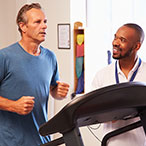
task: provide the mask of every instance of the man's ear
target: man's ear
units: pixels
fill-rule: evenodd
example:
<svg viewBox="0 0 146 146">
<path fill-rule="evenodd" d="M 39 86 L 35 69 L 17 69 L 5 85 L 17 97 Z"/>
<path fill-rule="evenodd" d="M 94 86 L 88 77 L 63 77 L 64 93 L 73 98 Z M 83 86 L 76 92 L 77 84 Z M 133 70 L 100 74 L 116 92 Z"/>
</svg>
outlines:
<svg viewBox="0 0 146 146">
<path fill-rule="evenodd" d="M 135 48 L 136 52 L 137 51 L 140 49 L 141 45 L 141 43 L 139 42 L 137 42 Z"/>
<path fill-rule="evenodd" d="M 24 22 L 20 22 L 19 24 L 19 28 L 20 26 L 21 31 L 25 33 L 27 29 L 27 27 L 25 23 Z"/>
</svg>

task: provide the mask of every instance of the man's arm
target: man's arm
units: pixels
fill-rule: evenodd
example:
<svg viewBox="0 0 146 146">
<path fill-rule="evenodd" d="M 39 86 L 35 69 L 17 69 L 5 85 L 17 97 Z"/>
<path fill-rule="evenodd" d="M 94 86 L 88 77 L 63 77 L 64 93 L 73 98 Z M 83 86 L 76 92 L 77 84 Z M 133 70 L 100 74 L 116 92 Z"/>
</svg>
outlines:
<svg viewBox="0 0 146 146">
<path fill-rule="evenodd" d="M 57 81 L 57 85 L 55 86 L 50 86 L 50 93 L 52 96 L 53 97 L 57 99 L 61 99 L 65 98 L 69 90 L 69 85 L 68 84 L 63 82 Z"/>
<path fill-rule="evenodd" d="M 18 114 L 23 115 L 29 114 L 32 110 L 34 106 L 34 97 L 30 96 L 24 96 L 17 100 L 16 101 L 5 98 L 1 96 L 0 97 L 0 110 L 8 111 L 10 112 L 14 112 Z"/>
</svg>

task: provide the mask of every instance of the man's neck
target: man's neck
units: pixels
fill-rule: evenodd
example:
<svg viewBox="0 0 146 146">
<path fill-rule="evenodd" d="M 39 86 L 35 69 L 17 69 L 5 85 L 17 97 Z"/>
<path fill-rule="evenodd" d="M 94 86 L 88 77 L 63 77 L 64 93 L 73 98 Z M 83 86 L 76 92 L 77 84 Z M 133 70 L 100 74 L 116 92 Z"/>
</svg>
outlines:
<svg viewBox="0 0 146 146">
<path fill-rule="evenodd" d="M 134 57 L 136 58 L 127 59 L 129 60 L 125 59 L 119 60 L 119 65 L 121 70 L 125 75 L 127 79 L 128 77 L 128 75 L 130 71 L 131 71 L 134 66 L 136 62 L 138 57 Z"/>
<path fill-rule="evenodd" d="M 34 56 L 39 56 L 41 52 L 39 45 L 35 43 L 31 42 L 27 42 L 24 40 L 22 38 L 19 42 L 19 43 L 26 52 Z"/>
</svg>

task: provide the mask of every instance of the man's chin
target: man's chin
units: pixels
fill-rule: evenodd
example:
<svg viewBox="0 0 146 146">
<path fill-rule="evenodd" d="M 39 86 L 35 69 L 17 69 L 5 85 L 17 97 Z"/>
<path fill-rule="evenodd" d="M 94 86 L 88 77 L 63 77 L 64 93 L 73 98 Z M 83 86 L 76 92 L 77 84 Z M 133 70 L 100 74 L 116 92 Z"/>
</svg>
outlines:
<svg viewBox="0 0 146 146">
<path fill-rule="evenodd" d="M 115 55 L 111 56 L 114 57 L 112 58 L 117 60 L 121 58 L 120 56 L 113 56 Z"/>
<path fill-rule="evenodd" d="M 41 43 L 45 41 L 45 39 L 43 39 L 39 41 Z"/>
</svg>

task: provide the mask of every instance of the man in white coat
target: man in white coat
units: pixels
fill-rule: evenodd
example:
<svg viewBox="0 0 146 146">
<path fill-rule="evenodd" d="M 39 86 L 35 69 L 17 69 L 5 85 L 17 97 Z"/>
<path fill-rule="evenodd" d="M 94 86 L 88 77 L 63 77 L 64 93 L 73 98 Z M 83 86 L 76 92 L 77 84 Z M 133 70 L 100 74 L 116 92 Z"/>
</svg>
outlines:
<svg viewBox="0 0 146 146">
<path fill-rule="evenodd" d="M 125 24 L 118 29 L 115 35 L 114 39 L 112 43 L 113 47 L 113 58 L 117 60 L 113 63 L 104 68 L 98 72 L 96 74 L 92 83 L 93 89 L 97 89 L 106 86 L 114 84 L 123 83 L 121 82 L 137 81 L 146 82 L 146 63 L 141 60 L 138 56 L 137 53 L 141 46 L 143 42 L 144 38 L 144 32 L 142 28 L 139 25 L 131 23 L 127 23 L 129 24 Z M 144 131 L 142 127 L 136 129 L 117 136 L 116 136 L 112 138 L 108 141 L 108 146 L 143 146 L 145 145 L 145 141 L 146 139 Z M 104 123 L 104 126 L 105 134 L 116 129 L 118 129 L 124 126 L 139 120 L 139 118 L 132 118 L 134 119 L 125 120 L 113 121 L 106 123 Z"/>
</svg>

